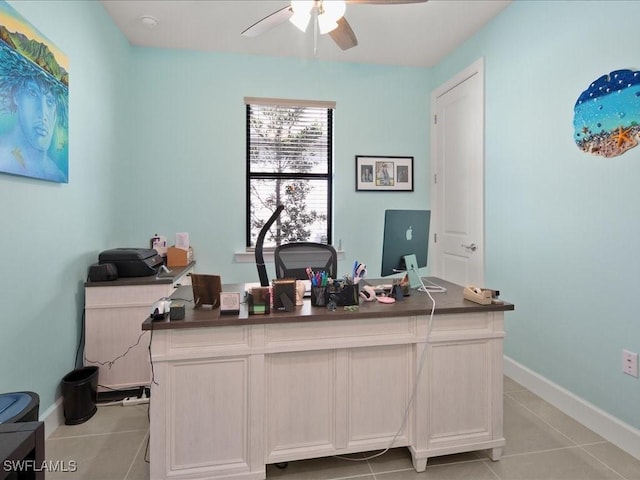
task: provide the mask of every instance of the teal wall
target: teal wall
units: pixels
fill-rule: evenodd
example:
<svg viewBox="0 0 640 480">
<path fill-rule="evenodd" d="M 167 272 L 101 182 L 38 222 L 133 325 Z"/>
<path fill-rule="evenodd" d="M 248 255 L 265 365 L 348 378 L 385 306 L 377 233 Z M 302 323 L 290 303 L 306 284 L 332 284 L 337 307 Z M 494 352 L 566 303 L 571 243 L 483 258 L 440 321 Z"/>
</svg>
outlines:
<svg viewBox="0 0 640 480">
<path fill-rule="evenodd" d="M 638 286 L 636 248 L 639 231 L 640 189 L 634 186 L 640 175 L 640 147 L 612 160 L 584 154 L 572 142 L 572 116 L 575 99 L 597 76 L 621 68 L 638 69 L 636 49 L 640 35 L 633 21 L 640 13 L 640 3 L 632 2 L 515 2 L 477 35 L 432 69 L 389 67 L 130 47 L 97 2 L 71 2 L 9 2 L 69 55 L 71 61 L 70 118 L 70 182 L 66 186 L 0 174 L 2 276 L 0 282 L 4 308 L 0 341 L 0 391 L 30 389 L 42 395 L 42 411 L 54 403 L 61 377 L 73 367 L 82 314 L 84 277 L 101 249 L 122 246 L 145 246 L 154 232 L 173 238 L 176 232 L 189 231 L 200 273 L 219 273 L 227 283 L 257 278 L 254 264 L 235 264 L 234 253 L 244 250 L 244 96 L 336 100 L 334 244 L 341 242 L 346 255 L 339 268 L 344 271 L 356 257 L 379 273 L 383 214 L 385 208 L 423 208 L 429 206 L 429 92 L 479 58 L 485 57 L 486 99 L 486 284 L 500 289 L 504 298 L 516 304 L 516 311 L 507 315 L 507 355 L 627 423 L 639 428 L 640 382 L 621 373 L 621 348 L 640 351 L 640 333 L 633 292 Z M 415 157 L 415 193 L 355 192 L 355 155 L 410 155 Z"/>
<path fill-rule="evenodd" d="M 507 315 L 506 355 L 632 426 L 640 428 L 640 381 L 621 372 L 623 348 L 640 352 L 640 317 L 636 292 L 640 286 L 638 246 L 640 235 L 640 146 L 612 159 L 582 153 L 573 142 L 573 107 L 580 93 L 601 75 L 620 69 L 640 70 L 637 47 L 640 43 L 637 19 L 640 15 L 640 2 L 516 1 L 479 33 L 432 70 L 432 82 L 435 87 L 481 56 L 485 57 L 486 116 L 486 281 L 516 305 L 516 311 Z"/>
<path fill-rule="evenodd" d="M 131 150 L 127 152 L 119 194 L 115 200 L 120 214 L 118 228 L 122 244 L 143 246 L 154 233 L 165 234 L 173 242 L 176 232 L 189 232 L 199 272 L 220 274 L 224 282 L 258 281 L 255 263 L 234 263 L 234 253 L 245 251 L 245 96 L 277 97 L 336 101 L 334 159 L 335 187 L 334 244 L 342 243 L 345 254 L 344 264 L 339 264 L 340 273 L 347 273 L 355 258 L 368 264 L 376 275 L 380 272 L 384 208 L 425 208 L 429 205 L 428 174 L 428 118 L 430 83 L 427 69 L 341 64 L 306 60 L 133 48 L 130 73 L 133 104 L 130 112 Z M 415 189 L 413 193 L 355 192 L 355 155 L 399 155 L 414 156 Z M 273 266 L 268 264 L 268 273 L 274 276 Z"/>
<path fill-rule="evenodd" d="M 2 269 L 0 284 L 2 311 L 0 315 L 0 391 L 35 390 L 41 397 L 41 413 L 47 410 L 59 394 L 59 385 L 63 376 L 73 369 L 78 342 L 84 301 L 83 284 L 89 265 L 96 261 L 98 252 L 113 241 L 114 209 L 118 186 L 114 161 L 121 155 L 123 131 L 119 121 L 125 113 L 123 109 L 128 92 L 127 73 L 129 47 L 98 2 L 13 1 L 9 4 L 68 55 L 70 61 L 69 129 L 70 133 L 69 184 L 60 184 L 0 174 L 0 254 Z"/>
</svg>

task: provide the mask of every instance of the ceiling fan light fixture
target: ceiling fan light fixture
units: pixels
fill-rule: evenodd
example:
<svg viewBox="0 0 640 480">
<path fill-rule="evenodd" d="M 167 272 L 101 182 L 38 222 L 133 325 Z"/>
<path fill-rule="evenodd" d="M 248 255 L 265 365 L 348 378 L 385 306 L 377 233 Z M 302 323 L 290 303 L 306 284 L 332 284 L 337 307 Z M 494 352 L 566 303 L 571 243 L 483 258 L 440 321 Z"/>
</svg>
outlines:
<svg viewBox="0 0 640 480">
<path fill-rule="evenodd" d="M 329 33 L 338 27 L 338 20 L 343 17 L 346 10 L 346 4 L 344 0 L 331 0 L 329 1 L 323 1 L 319 3 L 318 11 L 318 24 L 321 34 Z"/>
<path fill-rule="evenodd" d="M 337 28 L 338 24 L 331 19 L 326 17 L 326 15 L 318 15 L 318 22 L 319 30 L 321 34 L 325 34 L 330 32 Z"/>
<path fill-rule="evenodd" d="M 311 18 L 311 14 L 300 14 L 294 13 L 294 15 L 290 17 L 290 22 L 297 27 L 300 31 L 305 32 Z"/>
<path fill-rule="evenodd" d="M 293 24 L 300 30 L 303 32 L 305 32 L 311 18 L 311 10 L 315 4 L 315 0 L 291 0 L 291 9 L 293 13 L 289 20 Z"/>
</svg>

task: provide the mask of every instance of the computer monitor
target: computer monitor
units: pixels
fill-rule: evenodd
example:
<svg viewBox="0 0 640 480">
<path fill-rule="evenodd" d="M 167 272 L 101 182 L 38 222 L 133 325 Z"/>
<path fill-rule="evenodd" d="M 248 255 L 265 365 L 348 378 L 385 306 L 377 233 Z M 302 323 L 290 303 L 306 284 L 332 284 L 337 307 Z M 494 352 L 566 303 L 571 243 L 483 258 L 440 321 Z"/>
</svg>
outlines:
<svg viewBox="0 0 640 480">
<path fill-rule="evenodd" d="M 430 219 L 430 210 L 385 210 L 383 249 L 381 273 L 382 277 L 406 271 L 403 256 L 414 254 L 417 263 L 416 268 L 422 268 L 427 266 Z"/>
</svg>

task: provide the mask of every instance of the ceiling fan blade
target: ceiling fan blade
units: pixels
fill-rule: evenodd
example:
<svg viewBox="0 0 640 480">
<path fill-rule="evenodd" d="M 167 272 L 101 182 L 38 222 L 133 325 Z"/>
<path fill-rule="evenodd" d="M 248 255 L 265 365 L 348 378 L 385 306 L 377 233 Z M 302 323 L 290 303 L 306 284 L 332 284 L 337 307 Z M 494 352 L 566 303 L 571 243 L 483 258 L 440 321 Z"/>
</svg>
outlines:
<svg viewBox="0 0 640 480">
<path fill-rule="evenodd" d="M 242 36 L 255 37 L 290 19 L 293 14 L 290 6 L 288 5 L 256 22 L 242 32 Z"/>
<path fill-rule="evenodd" d="M 346 3 L 353 4 L 400 4 L 424 3 L 425 3 L 429 0 L 346 0 Z"/>
<path fill-rule="evenodd" d="M 338 27 L 328 33 L 334 41 L 342 50 L 346 50 L 356 46 L 358 43 L 357 39 L 354 33 L 346 19 L 343 17 L 337 21 Z"/>
</svg>

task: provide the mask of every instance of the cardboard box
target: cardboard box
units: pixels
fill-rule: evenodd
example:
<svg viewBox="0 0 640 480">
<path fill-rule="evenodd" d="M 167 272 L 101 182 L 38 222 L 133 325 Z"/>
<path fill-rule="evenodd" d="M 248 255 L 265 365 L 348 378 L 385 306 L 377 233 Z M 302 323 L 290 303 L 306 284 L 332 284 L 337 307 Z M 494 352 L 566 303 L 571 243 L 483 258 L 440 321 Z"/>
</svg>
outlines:
<svg viewBox="0 0 640 480">
<path fill-rule="evenodd" d="M 172 246 L 167 249 L 167 266 L 170 267 L 186 266 L 193 261 L 193 251 L 191 246 L 186 250 Z"/>
</svg>

